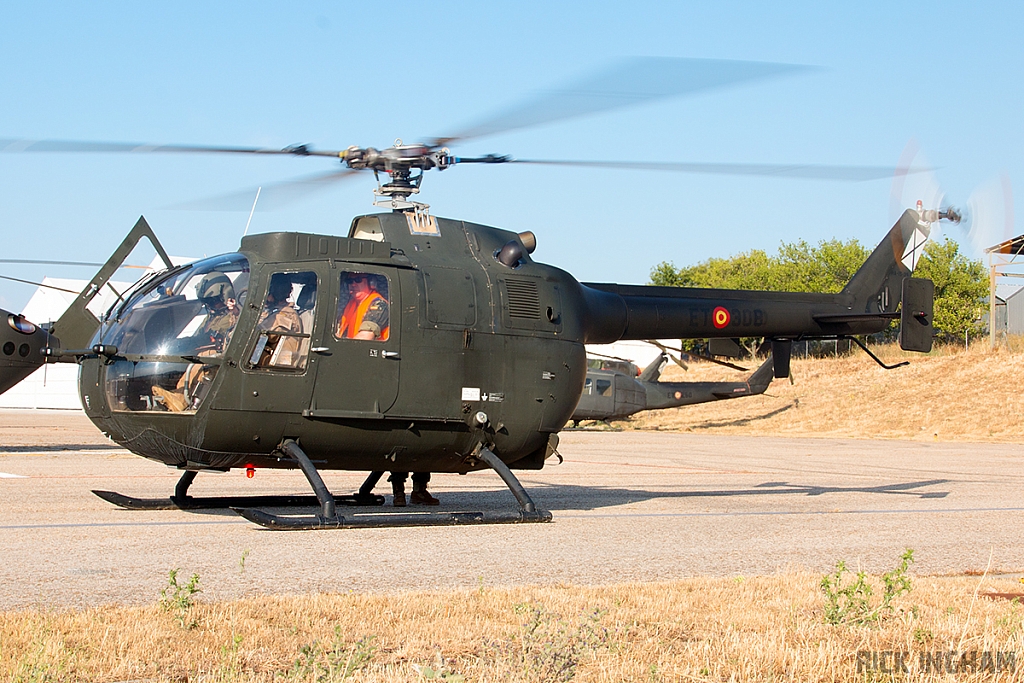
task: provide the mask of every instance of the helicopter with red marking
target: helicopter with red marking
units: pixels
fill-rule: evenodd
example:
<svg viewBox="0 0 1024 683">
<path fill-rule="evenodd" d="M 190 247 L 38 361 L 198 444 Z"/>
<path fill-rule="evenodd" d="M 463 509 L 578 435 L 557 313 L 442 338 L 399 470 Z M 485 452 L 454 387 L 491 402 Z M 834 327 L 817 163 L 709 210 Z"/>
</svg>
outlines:
<svg viewBox="0 0 1024 683">
<path fill-rule="evenodd" d="M 302 232 L 279 232 L 244 236 L 236 252 L 175 266 L 143 217 L 63 315 L 44 327 L 2 310 L 8 324 L 0 328 L 0 390 L 5 390 L 45 362 L 74 362 L 80 365 L 79 389 L 85 412 L 101 431 L 130 451 L 184 472 L 171 497 L 150 501 L 103 490 L 97 494 L 115 504 L 134 509 L 231 507 L 247 519 L 274 530 L 550 521 L 550 513 L 537 507 L 512 470 L 539 470 L 557 450 L 558 432 L 569 422 L 584 390 L 587 368 L 585 344 L 631 339 L 764 337 L 772 350 L 771 375 L 787 377 L 792 341 L 873 334 L 899 320 L 903 349 L 928 351 L 932 338 L 932 282 L 912 277 L 912 267 L 933 222 L 959 218 L 955 211 L 905 211 L 843 290 L 835 294 L 741 291 L 578 282 L 570 273 L 532 258 L 539 240 L 529 229 L 511 230 L 437 216 L 416 200 L 425 173 L 467 164 L 535 164 L 771 175 L 846 180 L 891 175 L 891 168 L 521 160 L 501 154 L 459 158 L 449 147 L 484 135 L 792 72 L 792 65 L 690 60 L 635 59 L 452 135 L 417 144 L 321 151 L 306 145 L 277 149 L 57 141 L 0 141 L 0 151 L 249 154 L 276 154 L 339 160 L 344 166 L 320 178 L 346 178 L 369 172 L 388 179 L 374 190 L 379 213 L 356 216 L 345 236 Z M 385 472 L 464 473 L 483 469 L 494 469 L 514 494 L 518 509 L 375 514 L 354 508 L 383 503 L 372 490 Z M 315 496 L 193 497 L 187 491 L 198 473 L 298 468 L 306 475 Z M 142 239 L 150 241 L 167 268 L 145 276 L 98 318 L 87 306 Z M 334 469 L 370 472 L 358 493 L 334 496 L 319 473 Z M 274 514 L 264 508 L 313 507 L 314 513 Z"/>
</svg>

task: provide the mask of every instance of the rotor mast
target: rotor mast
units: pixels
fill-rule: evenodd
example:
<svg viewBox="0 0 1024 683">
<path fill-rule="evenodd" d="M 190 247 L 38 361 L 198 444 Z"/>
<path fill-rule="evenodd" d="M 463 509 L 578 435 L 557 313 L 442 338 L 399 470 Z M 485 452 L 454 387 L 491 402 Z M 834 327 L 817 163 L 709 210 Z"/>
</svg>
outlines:
<svg viewBox="0 0 1024 683">
<path fill-rule="evenodd" d="M 388 206 L 396 211 L 410 210 L 425 211 L 429 206 L 408 200 L 410 196 L 418 193 L 425 170 L 435 169 L 443 170 L 452 164 L 453 160 L 447 148 L 434 148 L 420 143 L 405 145 L 399 138 L 392 147 L 382 150 L 372 148 L 350 147 L 339 155 L 348 167 L 355 170 L 372 170 L 379 185 L 374 191 L 374 206 Z M 380 183 L 380 172 L 388 173 L 390 180 L 384 184 Z"/>
</svg>

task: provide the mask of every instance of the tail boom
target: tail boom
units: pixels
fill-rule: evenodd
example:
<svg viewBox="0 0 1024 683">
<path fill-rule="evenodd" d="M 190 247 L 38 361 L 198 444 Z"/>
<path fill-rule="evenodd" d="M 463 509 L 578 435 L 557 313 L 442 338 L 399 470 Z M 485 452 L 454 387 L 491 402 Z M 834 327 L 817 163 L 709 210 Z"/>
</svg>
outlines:
<svg viewBox="0 0 1024 683">
<path fill-rule="evenodd" d="M 609 343 L 620 339 L 754 337 L 789 339 L 871 334 L 884 330 L 898 316 L 904 281 L 909 278 L 929 232 L 930 225 L 916 211 L 908 210 L 900 218 L 841 292 L 835 294 L 757 291 L 587 283 L 580 286 L 589 312 L 584 331 L 585 343 Z"/>
</svg>

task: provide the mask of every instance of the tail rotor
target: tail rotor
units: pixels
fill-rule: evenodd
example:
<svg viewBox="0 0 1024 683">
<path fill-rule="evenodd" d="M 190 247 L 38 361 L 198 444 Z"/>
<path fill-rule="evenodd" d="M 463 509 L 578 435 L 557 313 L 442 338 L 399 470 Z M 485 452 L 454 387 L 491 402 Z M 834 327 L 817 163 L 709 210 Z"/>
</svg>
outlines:
<svg viewBox="0 0 1024 683">
<path fill-rule="evenodd" d="M 890 196 L 890 218 L 895 221 L 906 208 L 916 208 L 924 220 L 931 223 L 931 238 L 937 237 L 942 227 L 940 220 L 944 219 L 958 226 L 949 236 L 972 248 L 975 257 L 980 257 L 987 248 L 1013 237 L 1014 219 L 1012 190 L 1008 175 L 1004 172 L 974 189 L 964 203 L 951 201 L 951 195 L 947 194 L 916 140 L 911 139 L 900 157 L 892 182 Z"/>
</svg>

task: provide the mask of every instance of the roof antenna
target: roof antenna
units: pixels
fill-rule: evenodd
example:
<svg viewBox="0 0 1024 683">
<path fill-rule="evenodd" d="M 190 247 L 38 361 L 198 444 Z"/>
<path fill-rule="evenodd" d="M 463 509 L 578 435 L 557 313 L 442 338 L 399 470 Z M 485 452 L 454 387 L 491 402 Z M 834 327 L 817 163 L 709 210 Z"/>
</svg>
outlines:
<svg viewBox="0 0 1024 683">
<path fill-rule="evenodd" d="M 243 233 L 243 237 L 245 237 L 249 228 L 258 199 L 262 188 L 261 189 L 261 185 L 257 190 L 253 204 Z"/>
</svg>

